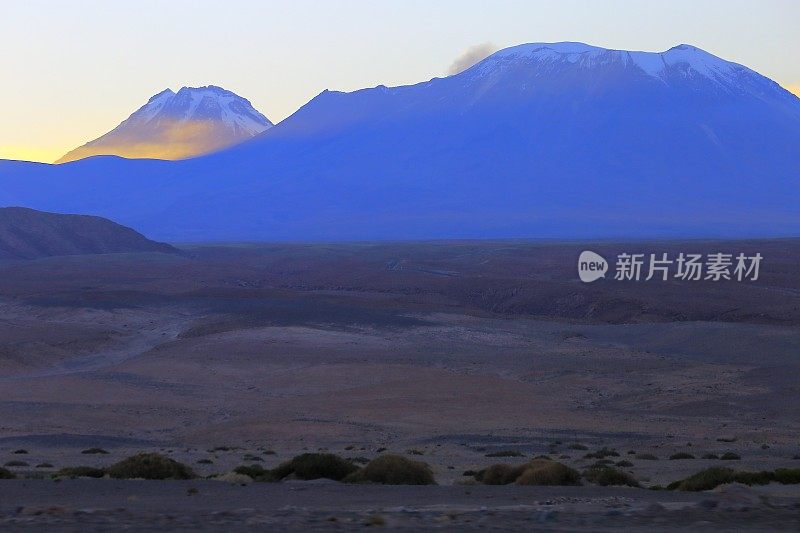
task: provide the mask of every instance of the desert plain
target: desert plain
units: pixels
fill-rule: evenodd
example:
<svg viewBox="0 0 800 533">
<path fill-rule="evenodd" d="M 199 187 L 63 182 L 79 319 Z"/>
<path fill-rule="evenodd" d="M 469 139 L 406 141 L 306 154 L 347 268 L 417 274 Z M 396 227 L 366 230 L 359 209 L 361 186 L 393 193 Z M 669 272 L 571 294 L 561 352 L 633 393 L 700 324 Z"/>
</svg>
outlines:
<svg viewBox="0 0 800 533">
<path fill-rule="evenodd" d="M 21 479 L 0 481 L 0 523 L 17 528 L 235 528 L 336 529 L 368 526 L 594 530 L 610 527 L 724 529 L 738 526 L 761 530 L 798 526 L 800 494 L 795 485 L 738 486 L 707 494 L 651 490 L 715 465 L 750 471 L 800 467 L 800 240 L 621 242 L 479 241 L 319 244 L 179 244 L 179 252 L 74 256 L 0 261 L 0 460 Z M 438 487 L 377 487 L 330 482 L 226 483 L 212 479 L 244 464 L 271 467 L 304 452 L 332 452 L 361 464 L 383 453 L 401 454 L 431 465 Z M 615 281 L 612 274 L 589 285 L 577 279 L 577 257 L 585 249 L 610 258 L 620 253 L 761 253 L 764 259 L 758 281 Z M 644 488 L 483 486 L 470 474 L 495 463 L 517 464 L 544 454 L 582 472 L 596 461 L 592 453 L 604 449 Z M 139 452 L 158 452 L 189 465 L 202 479 L 189 481 L 51 480 L 52 473 L 69 466 L 103 466 Z M 108 453 L 81 453 L 99 447 Z"/>
</svg>

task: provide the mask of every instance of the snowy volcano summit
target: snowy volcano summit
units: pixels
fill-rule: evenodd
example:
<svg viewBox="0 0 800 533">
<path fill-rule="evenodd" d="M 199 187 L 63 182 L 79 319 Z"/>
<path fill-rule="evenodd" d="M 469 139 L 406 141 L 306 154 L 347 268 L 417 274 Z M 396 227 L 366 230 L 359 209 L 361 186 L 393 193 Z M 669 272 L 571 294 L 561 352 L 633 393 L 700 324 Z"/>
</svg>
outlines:
<svg viewBox="0 0 800 533">
<path fill-rule="evenodd" d="M 730 78 L 738 73 L 746 72 L 753 73 L 750 69 L 738 64 L 726 61 L 696 47 L 685 44 L 678 45 L 664 52 L 647 52 L 607 49 L 576 42 L 563 42 L 559 43 L 539 43 L 525 44 L 500 50 L 482 62 L 484 69 L 507 62 L 524 61 L 534 61 L 543 63 L 576 65 L 581 68 L 587 68 L 615 64 L 634 67 L 653 77 L 663 78 L 671 72 L 678 71 L 685 73 L 690 72 L 710 78 Z"/>
<path fill-rule="evenodd" d="M 62 163 L 97 155 L 115 155 L 129 158 L 182 159 L 208 153 L 237 144 L 265 131 L 273 125 L 268 119 L 254 108 L 249 101 L 228 90 L 213 85 L 199 88 L 183 87 L 176 93 L 169 88 L 154 96 L 143 106 L 110 132 L 64 155 L 56 163 Z"/>
<path fill-rule="evenodd" d="M 742 65 L 724 60 L 692 45 L 680 44 L 664 52 L 648 52 L 607 49 L 575 42 L 525 44 L 498 51 L 469 70 L 473 76 L 481 77 L 517 69 L 532 71 L 539 77 L 554 77 L 557 73 L 572 72 L 591 73 L 595 76 L 605 77 L 612 76 L 620 80 L 627 76 L 637 75 L 673 88 L 683 86 L 698 89 L 705 83 L 711 88 L 737 94 L 759 94 L 769 89 L 784 92 L 779 85 Z"/>
</svg>

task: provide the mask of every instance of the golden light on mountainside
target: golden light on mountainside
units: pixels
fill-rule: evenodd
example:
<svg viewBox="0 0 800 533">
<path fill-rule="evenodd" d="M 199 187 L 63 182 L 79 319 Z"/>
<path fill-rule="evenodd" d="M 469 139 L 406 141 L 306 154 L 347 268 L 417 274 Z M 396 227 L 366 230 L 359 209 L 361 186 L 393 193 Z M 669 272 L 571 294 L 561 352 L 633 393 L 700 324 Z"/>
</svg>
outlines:
<svg viewBox="0 0 800 533">
<path fill-rule="evenodd" d="M 118 144 L 110 145 L 105 143 L 94 147 L 91 143 L 75 149 L 56 161 L 56 163 L 64 163 L 77 160 L 96 155 L 115 155 L 127 158 L 141 158 L 171 160 L 183 159 L 205 154 L 230 146 L 231 143 L 213 121 L 201 121 L 175 122 L 171 124 L 164 125 L 162 119 L 160 135 L 156 138 L 149 138 L 145 141 L 134 138 L 123 139 Z"/>
<path fill-rule="evenodd" d="M 794 85 L 789 85 L 785 88 L 791 92 L 799 97 L 800 97 L 800 84 L 796 84 Z"/>
</svg>

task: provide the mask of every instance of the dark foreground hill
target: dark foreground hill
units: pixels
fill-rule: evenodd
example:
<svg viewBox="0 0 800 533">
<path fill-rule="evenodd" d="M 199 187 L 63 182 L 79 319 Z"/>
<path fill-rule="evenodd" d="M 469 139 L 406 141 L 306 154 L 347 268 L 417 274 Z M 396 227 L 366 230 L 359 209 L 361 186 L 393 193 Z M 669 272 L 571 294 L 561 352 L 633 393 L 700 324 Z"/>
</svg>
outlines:
<svg viewBox="0 0 800 533">
<path fill-rule="evenodd" d="M 150 240 L 132 229 L 100 217 L 81 215 L 67 215 L 43 212 L 19 207 L 0 208 L 0 259 L 29 259 L 52 256 L 136 252 L 172 252 L 177 251 L 172 246 Z"/>
</svg>

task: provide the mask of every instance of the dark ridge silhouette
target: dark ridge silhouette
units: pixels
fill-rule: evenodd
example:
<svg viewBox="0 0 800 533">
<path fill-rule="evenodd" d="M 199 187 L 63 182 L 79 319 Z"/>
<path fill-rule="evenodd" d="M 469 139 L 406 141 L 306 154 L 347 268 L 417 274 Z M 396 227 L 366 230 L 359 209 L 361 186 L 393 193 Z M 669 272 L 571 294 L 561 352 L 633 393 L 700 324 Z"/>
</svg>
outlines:
<svg viewBox="0 0 800 533">
<path fill-rule="evenodd" d="M 173 253 L 178 251 L 168 244 L 152 241 L 132 229 L 98 216 L 49 213 L 21 207 L 0 208 L 0 259 L 32 259 L 53 256 L 141 252 L 158 252 Z"/>
</svg>

